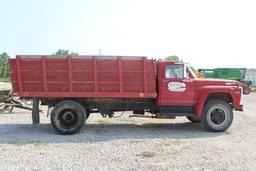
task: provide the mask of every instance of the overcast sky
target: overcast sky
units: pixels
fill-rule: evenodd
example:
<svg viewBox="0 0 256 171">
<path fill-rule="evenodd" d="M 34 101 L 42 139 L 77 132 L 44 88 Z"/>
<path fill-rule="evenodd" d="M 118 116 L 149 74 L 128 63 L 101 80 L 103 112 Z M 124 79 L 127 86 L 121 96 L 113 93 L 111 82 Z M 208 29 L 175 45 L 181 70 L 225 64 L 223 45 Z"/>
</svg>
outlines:
<svg viewBox="0 0 256 171">
<path fill-rule="evenodd" d="M 82 55 L 97 55 L 100 48 L 103 55 L 139 55 L 151 57 L 159 59 L 171 55 L 177 55 L 197 68 L 226 67 L 243 67 L 256 68 L 256 1 L 242 0 L 157 0 L 155 1 L 145 0 L 73 0 L 0 0 L 0 53 L 6 52 L 12 56 L 19 54 L 51 54 L 60 49 L 67 49 L 71 51 L 77 52 Z"/>
</svg>

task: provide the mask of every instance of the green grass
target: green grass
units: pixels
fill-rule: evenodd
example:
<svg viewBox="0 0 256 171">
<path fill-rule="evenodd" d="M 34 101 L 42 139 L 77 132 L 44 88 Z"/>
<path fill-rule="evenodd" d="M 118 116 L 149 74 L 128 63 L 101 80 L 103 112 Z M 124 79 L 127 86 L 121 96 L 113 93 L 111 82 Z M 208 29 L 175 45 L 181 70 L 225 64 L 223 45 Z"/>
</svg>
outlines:
<svg viewBox="0 0 256 171">
<path fill-rule="evenodd" d="M 105 125 L 109 124 L 109 121 L 108 121 L 104 119 L 97 119 L 96 121 L 98 124 Z"/>
<path fill-rule="evenodd" d="M 15 144 L 15 145 L 19 147 L 27 145 L 34 145 L 34 147 L 44 146 L 48 144 L 41 142 L 37 140 L 35 141 L 27 141 Z"/>
<path fill-rule="evenodd" d="M 0 78 L 0 82 L 10 82 L 10 78 Z"/>
</svg>

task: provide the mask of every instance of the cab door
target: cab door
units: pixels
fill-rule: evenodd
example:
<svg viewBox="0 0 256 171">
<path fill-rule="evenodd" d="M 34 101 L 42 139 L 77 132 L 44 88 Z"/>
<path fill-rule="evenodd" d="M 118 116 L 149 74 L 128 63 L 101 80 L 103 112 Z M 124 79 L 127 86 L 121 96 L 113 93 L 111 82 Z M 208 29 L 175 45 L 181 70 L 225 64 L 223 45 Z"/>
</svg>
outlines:
<svg viewBox="0 0 256 171">
<path fill-rule="evenodd" d="M 169 62 L 161 62 L 158 66 L 158 96 L 159 94 L 157 101 L 158 105 L 167 106 L 193 106 L 194 104 L 194 79 L 190 78 L 189 77 L 186 71 L 186 67 L 184 64 Z"/>
</svg>

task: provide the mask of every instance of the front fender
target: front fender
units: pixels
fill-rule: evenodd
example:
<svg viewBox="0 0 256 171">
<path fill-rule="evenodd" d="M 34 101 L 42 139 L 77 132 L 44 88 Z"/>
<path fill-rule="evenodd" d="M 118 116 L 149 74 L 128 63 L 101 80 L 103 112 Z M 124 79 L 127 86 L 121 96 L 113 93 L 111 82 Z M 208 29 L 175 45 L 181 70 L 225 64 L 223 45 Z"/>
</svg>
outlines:
<svg viewBox="0 0 256 171">
<path fill-rule="evenodd" d="M 241 91 L 240 87 L 222 86 L 205 86 L 201 88 L 199 88 L 198 93 L 198 97 L 197 102 L 195 106 L 195 112 L 198 117 L 201 117 L 203 113 L 203 109 L 205 104 L 207 101 L 207 97 L 212 94 L 215 93 L 222 93 L 226 94 L 228 93 L 232 98 L 234 108 L 238 110 L 239 109 L 240 109 Z"/>
</svg>

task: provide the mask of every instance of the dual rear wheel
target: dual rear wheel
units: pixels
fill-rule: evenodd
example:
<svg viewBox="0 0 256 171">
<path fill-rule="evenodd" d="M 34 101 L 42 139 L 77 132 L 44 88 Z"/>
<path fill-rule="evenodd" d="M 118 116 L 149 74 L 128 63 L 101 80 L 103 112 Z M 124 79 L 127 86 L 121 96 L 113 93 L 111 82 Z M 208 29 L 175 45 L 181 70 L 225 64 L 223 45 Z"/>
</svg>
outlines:
<svg viewBox="0 0 256 171">
<path fill-rule="evenodd" d="M 77 102 L 69 100 L 65 100 L 58 103 L 53 109 L 51 113 L 51 123 L 56 130 L 59 134 L 65 134 L 67 135 L 77 133 L 83 126 L 85 122 L 89 115 L 89 113 L 87 113 L 85 109 L 82 105 Z"/>
</svg>

